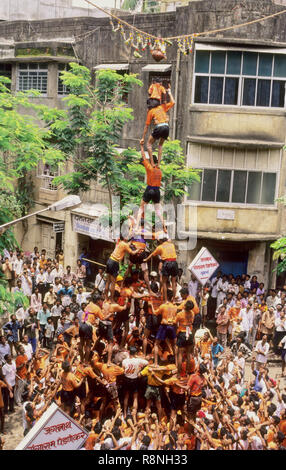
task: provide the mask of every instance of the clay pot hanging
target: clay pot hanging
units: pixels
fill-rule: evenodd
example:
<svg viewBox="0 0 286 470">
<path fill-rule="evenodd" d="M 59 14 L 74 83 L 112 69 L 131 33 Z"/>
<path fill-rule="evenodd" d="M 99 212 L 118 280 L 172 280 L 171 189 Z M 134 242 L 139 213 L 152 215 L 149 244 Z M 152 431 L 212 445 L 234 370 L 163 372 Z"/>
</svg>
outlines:
<svg viewBox="0 0 286 470">
<path fill-rule="evenodd" d="M 153 58 L 156 62 L 160 62 L 161 60 L 166 59 L 166 55 L 159 49 L 155 49 L 151 51 L 151 54 Z"/>
</svg>

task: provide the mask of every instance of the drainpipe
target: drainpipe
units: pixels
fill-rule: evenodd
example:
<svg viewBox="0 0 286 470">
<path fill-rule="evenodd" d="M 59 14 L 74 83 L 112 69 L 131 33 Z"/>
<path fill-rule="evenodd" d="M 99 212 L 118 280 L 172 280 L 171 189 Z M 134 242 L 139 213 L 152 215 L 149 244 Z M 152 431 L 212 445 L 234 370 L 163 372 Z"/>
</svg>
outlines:
<svg viewBox="0 0 286 470">
<path fill-rule="evenodd" d="M 172 124 L 172 140 L 175 140 L 176 136 L 176 130 L 177 122 L 178 116 L 177 118 L 178 112 L 178 90 L 179 82 L 180 62 L 181 52 L 178 47 L 177 52 L 176 68 L 175 83 L 175 87 L 174 98 L 175 102 L 174 109 Z"/>
</svg>

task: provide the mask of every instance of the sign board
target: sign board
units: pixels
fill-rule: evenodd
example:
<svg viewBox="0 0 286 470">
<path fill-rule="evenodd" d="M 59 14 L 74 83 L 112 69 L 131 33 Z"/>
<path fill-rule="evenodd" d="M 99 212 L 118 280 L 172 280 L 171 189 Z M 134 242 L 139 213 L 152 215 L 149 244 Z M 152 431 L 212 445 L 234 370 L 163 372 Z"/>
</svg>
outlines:
<svg viewBox="0 0 286 470">
<path fill-rule="evenodd" d="M 226 220 L 234 220 L 235 218 L 235 211 L 233 210 L 222 209 L 218 209 L 217 212 L 217 219 Z"/>
<path fill-rule="evenodd" d="M 210 253 L 207 248 L 203 247 L 201 249 L 188 268 L 196 277 L 200 283 L 204 286 L 209 279 L 219 266 L 219 263 L 215 259 Z"/>
<path fill-rule="evenodd" d="M 88 432 L 55 404 L 54 402 L 40 418 L 18 446 L 17 445 L 16 450 L 76 450 L 81 448 L 88 436 Z"/>
<path fill-rule="evenodd" d="M 57 223 L 53 223 L 53 231 L 57 233 L 64 232 L 65 224 L 65 222 L 59 222 Z"/>
<path fill-rule="evenodd" d="M 115 242 L 111 237 L 110 229 L 109 224 L 106 225 L 100 222 L 99 220 L 77 215 L 73 215 L 73 229 L 75 232 L 87 235 L 94 239 L 102 239 L 111 242 Z"/>
</svg>

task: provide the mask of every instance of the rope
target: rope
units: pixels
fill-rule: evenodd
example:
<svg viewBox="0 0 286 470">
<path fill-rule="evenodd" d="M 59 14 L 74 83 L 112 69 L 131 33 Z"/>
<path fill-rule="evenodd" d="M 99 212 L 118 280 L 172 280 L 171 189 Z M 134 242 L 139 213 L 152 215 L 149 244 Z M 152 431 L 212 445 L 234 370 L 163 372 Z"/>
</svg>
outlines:
<svg viewBox="0 0 286 470">
<path fill-rule="evenodd" d="M 197 33 L 193 33 L 186 35 L 182 35 L 162 38 L 162 37 L 155 36 L 139 29 L 124 20 L 100 7 L 91 1 L 89 0 L 83 0 L 87 3 L 100 10 L 118 22 L 124 24 L 129 28 L 141 34 L 153 39 L 163 41 L 173 40 L 194 37 L 192 36 L 197 36 L 208 35 L 217 33 L 231 30 L 239 28 L 253 24 L 273 18 L 286 13 L 286 9 L 258 19 L 246 22 L 228 27 L 207 31 Z"/>
</svg>

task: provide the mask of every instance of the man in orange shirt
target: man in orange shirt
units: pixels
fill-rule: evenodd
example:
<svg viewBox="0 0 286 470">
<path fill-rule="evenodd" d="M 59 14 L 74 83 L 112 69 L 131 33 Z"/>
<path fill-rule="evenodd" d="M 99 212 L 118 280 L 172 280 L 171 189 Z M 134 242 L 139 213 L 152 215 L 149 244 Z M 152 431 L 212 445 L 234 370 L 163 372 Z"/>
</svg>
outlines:
<svg viewBox="0 0 286 470">
<path fill-rule="evenodd" d="M 176 297 L 177 283 L 176 281 L 178 273 L 178 265 L 176 260 L 177 258 L 175 246 L 168 238 L 166 234 L 161 234 L 159 241 L 159 246 L 143 261 L 145 262 L 149 261 L 150 258 L 154 256 L 159 255 L 163 261 L 162 274 L 162 279 L 163 297 L 165 302 L 167 299 L 167 283 L 171 275 L 172 288 L 174 300 Z"/>
<path fill-rule="evenodd" d="M 173 297 L 173 293 L 170 289 L 167 292 L 167 302 L 161 305 L 157 310 L 153 310 L 154 315 L 162 315 L 161 324 L 157 333 L 155 342 L 154 351 L 154 362 L 156 367 L 158 364 L 158 346 L 161 341 L 166 341 L 168 347 L 171 353 L 175 356 L 175 346 L 176 330 L 175 328 L 176 324 L 176 320 L 177 308 L 172 302 Z"/>
<path fill-rule="evenodd" d="M 98 305 L 102 298 L 98 295 L 94 295 L 91 302 L 87 306 L 85 310 L 82 315 L 80 322 L 79 332 L 80 342 L 79 350 L 82 361 L 88 362 L 90 354 L 92 341 L 94 338 L 95 327 L 99 319 L 100 320 L 104 320 L 104 316 L 101 309 Z"/>
<path fill-rule="evenodd" d="M 179 373 L 181 372 L 182 358 L 184 351 L 186 354 L 186 363 L 187 373 L 189 372 L 190 364 L 190 356 L 192 351 L 193 343 L 193 337 L 192 333 L 194 317 L 195 317 L 193 310 L 195 304 L 191 301 L 187 301 L 183 311 L 178 313 L 175 320 L 177 324 L 177 345 L 178 349 L 177 358 L 177 365 Z"/>
<path fill-rule="evenodd" d="M 25 350 L 24 348 L 21 344 L 18 349 L 18 354 L 15 361 L 16 365 L 16 371 L 17 375 L 16 376 L 15 399 L 17 405 L 20 406 L 21 404 L 23 391 L 24 391 L 26 381 L 28 372 L 27 363 L 28 365 L 28 359 L 26 355 L 25 354 Z"/>
<path fill-rule="evenodd" d="M 160 204 L 160 191 L 162 176 L 162 172 L 159 167 L 158 158 L 154 155 L 150 161 L 146 158 L 144 150 L 144 145 L 140 142 L 141 151 L 141 155 L 143 160 L 143 164 L 145 168 L 147 179 L 147 186 L 144 193 L 141 201 L 139 210 L 137 216 L 136 223 L 135 232 L 139 230 L 139 226 L 141 222 L 141 219 L 144 213 L 145 205 L 151 202 L 154 204 L 155 212 L 165 229 L 165 225 Z"/>
<path fill-rule="evenodd" d="M 71 410 L 75 400 L 77 390 L 81 385 L 84 379 L 79 380 L 71 371 L 71 367 L 69 361 L 64 361 L 62 364 L 61 384 L 62 388 L 61 393 L 61 402 L 63 406 L 64 411 L 69 412 Z"/>
<path fill-rule="evenodd" d="M 106 283 L 105 292 L 105 297 L 106 301 L 108 298 L 109 286 L 110 288 L 110 297 L 112 302 L 114 302 L 114 295 L 116 279 L 119 271 L 119 267 L 120 263 L 124 258 L 125 254 L 128 253 L 132 255 L 139 253 L 140 249 L 132 250 L 130 243 L 127 242 L 127 239 L 123 238 L 117 243 L 114 250 L 110 256 L 107 262 L 106 267 L 106 272 L 108 276 Z"/>
<path fill-rule="evenodd" d="M 147 144 L 147 148 L 151 163 L 153 161 L 152 148 L 153 143 L 157 140 L 159 140 L 158 151 L 158 166 L 160 166 L 161 159 L 162 153 L 162 149 L 164 142 L 169 136 L 169 118 L 167 112 L 174 106 L 175 102 L 171 92 L 170 84 L 167 92 L 170 97 L 169 103 L 164 103 L 159 106 L 154 106 L 147 100 L 148 111 L 144 129 L 142 139 L 140 140 L 140 144 L 144 145 L 144 140 L 150 125 L 154 120 L 155 126 L 152 133 L 149 137 Z"/>
</svg>

